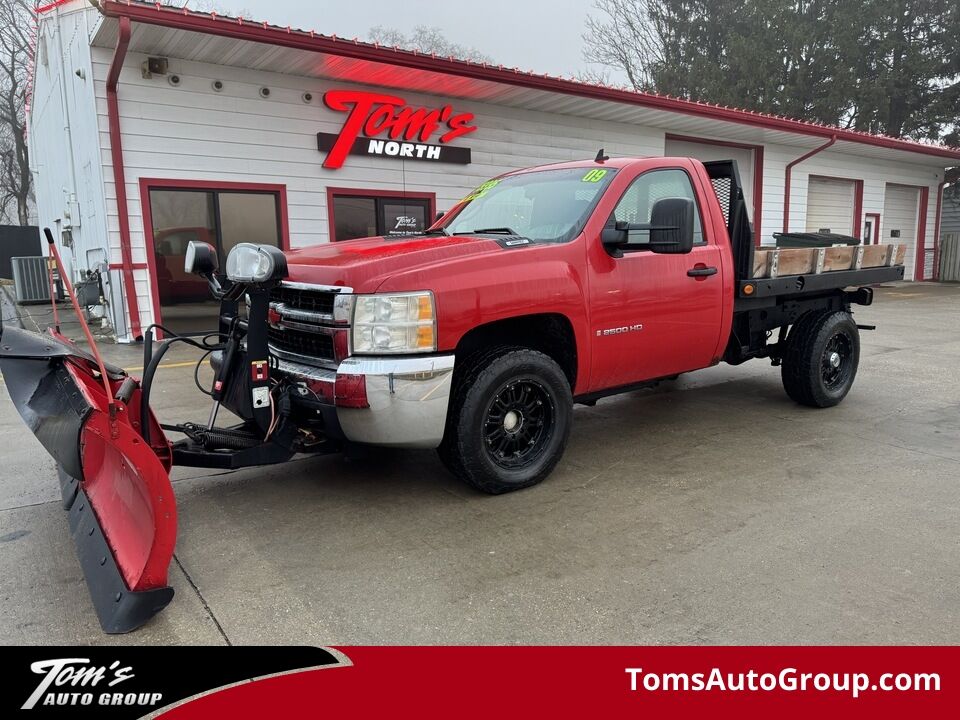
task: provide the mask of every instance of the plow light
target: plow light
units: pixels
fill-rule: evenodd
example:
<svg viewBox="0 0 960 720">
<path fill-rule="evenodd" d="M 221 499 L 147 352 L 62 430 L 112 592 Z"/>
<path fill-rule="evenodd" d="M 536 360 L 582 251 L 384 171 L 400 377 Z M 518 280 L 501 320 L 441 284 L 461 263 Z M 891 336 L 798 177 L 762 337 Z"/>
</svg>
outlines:
<svg viewBox="0 0 960 720">
<path fill-rule="evenodd" d="M 281 279 L 287 275 L 287 269 L 286 258 L 280 250 L 273 246 L 248 243 L 239 243 L 229 253 L 226 263 L 226 275 L 232 281 L 238 283 L 259 283 Z"/>
</svg>

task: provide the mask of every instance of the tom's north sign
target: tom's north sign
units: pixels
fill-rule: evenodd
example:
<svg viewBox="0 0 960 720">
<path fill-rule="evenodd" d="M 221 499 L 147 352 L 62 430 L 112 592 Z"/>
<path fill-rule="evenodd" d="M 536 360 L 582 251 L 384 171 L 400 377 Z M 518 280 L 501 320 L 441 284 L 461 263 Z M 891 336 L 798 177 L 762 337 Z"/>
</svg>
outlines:
<svg viewBox="0 0 960 720">
<path fill-rule="evenodd" d="M 404 99 L 392 95 L 358 90 L 330 90 L 323 95 L 323 103 L 330 109 L 347 115 L 339 133 L 317 133 L 318 149 L 327 153 L 322 166 L 329 169 L 341 168 L 348 154 L 371 155 L 413 160 L 468 164 L 471 160 L 470 148 L 447 145 L 451 141 L 476 130 L 473 113 L 456 113 L 449 104 L 436 108 L 415 108 L 407 104 Z"/>
</svg>

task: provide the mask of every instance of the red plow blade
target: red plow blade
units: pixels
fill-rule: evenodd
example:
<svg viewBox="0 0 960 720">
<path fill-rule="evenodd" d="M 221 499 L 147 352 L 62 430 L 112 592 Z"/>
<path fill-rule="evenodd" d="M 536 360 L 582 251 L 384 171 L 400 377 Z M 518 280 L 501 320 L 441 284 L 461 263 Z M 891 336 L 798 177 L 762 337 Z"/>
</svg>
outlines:
<svg viewBox="0 0 960 720">
<path fill-rule="evenodd" d="M 141 390 L 136 382 L 118 369 L 108 369 L 105 384 L 98 368 L 87 354 L 56 336 L 43 336 L 6 326 L 0 339 L 0 364 L 8 391 L 23 419 L 58 464 L 65 507 L 87 585 L 104 632 L 121 633 L 136 629 L 165 607 L 174 595 L 167 583 L 167 571 L 174 551 L 176 532 L 176 506 L 169 478 L 170 448 L 156 420 L 149 414 L 151 445 L 144 440 L 139 431 Z"/>
</svg>

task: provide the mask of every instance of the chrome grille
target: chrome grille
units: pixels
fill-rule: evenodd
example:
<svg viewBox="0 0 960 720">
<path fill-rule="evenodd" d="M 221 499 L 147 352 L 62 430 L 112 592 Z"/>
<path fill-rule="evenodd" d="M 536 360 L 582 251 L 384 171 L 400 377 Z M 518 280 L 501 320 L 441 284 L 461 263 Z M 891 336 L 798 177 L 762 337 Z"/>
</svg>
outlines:
<svg viewBox="0 0 960 720">
<path fill-rule="evenodd" d="M 349 319 L 351 315 L 353 297 L 349 288 L 313 285 L 286 282 L 271 291 L 268 336 L 268 341 L 272 353 L 278 357 L 318 366 L 334 367 L 349 355 Z"/>
</svg>

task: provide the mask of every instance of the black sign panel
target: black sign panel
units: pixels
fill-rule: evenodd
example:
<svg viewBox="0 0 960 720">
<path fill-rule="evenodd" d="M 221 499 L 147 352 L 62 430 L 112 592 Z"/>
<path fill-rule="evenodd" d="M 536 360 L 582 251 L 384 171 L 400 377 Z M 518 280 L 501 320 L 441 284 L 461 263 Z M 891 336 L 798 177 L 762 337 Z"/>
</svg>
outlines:
<svg viewBox="0 0 960 720">
<path fill-rule="evenodd" d="M 467 147 L 460 147 L 405 141 L 365 137 L 361 136 L 356 139 L 349 151 L 349 155 L 362 155 L 421 161 L 460 164 L 469 164 L 471 160 L 471 149 Z M 329 152 L 340 137 L 337 133 L 317 133 L 318 149 L 324 152 Z"/>
</svg>

